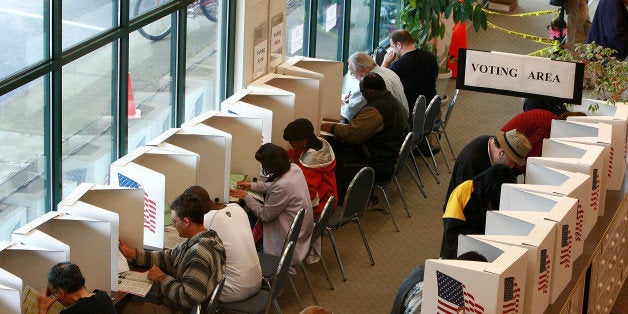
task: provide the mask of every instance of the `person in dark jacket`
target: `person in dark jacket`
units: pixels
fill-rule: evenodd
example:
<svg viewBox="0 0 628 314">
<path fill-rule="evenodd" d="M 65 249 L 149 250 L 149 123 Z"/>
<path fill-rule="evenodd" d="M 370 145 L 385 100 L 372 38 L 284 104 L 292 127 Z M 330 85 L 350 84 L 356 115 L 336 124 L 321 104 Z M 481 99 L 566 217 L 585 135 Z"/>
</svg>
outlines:
<svg viewBox="0 0 628 314">
<path fill-rule="evenodd" d="M 408 117 L 405 110 L 396 98 L 386 88 L 385 82 L 380 75 L 372 72 L 363 77 L 360 83 L 360 90 L 367 103 L 363 109 L 347 124 L 331 123 L 321 123 L 321 130 L 335 135 L 327 138 L 332 147 L 337 158 L 336 176 L 338 188 L 338 199 L 339 203 L 343 201 L 344 195 L 352 178 L 362 166 L 370 166 L 375 170 L 375 181 L 383 181 L 389 179 L 393 174 L 396 159 L 399 153 L 400 148 L 408 132 Z"/>
<path fill-rule="evenodd" d="M 628 0 L 600 0 L 595 13 L 591 27 L 585 41 L 587 43 L 595 42 L 597 44 L 604 47 L 611 48 L 617 51 L 616 56 L 619 60 L 624 60 L 628 55 Z"/>
<path fill-rule="evenodd" d="M 458 239 L 458 235 L 479 234 L 484 234 L 485 228 L 486 212 L 490 210 L 498 210 L 500 201 L 501 187 L 503 183 L 515 183 L 516 179 L 513 170 L 509 167 L 505 165 L 497 164 L 476 176 L 472 180 L 468 180 L 456 187 L 449 197 L 443 218 L 444 229 L 440 255 L 441 258 L 451 259 L 456 257 Z"/>
</svg>

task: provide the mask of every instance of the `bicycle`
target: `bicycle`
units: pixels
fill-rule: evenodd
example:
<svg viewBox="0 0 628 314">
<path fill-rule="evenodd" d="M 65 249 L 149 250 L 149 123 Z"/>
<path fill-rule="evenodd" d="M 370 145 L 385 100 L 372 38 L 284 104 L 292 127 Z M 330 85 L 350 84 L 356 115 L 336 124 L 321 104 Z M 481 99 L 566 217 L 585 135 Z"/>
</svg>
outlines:
<svg viewBox="0 0 628 314">
<path fill-rule="evenodd" d="M 171 31 L 171 18 L 167 16 L 163 18 L 138 29 L 139 33 L 144 37 L 150 40 L 157 41 L 162 39 L 169 35 Z M 219 8 L 218 0 L 199 0 L 189 5 L 187 10 L 188 14 L 188 17 L 196 18 L 202 14 L 209 20 L 213 22 L 217 22 L 217 17 Z M 169 0 L 138 0 L 135 6 L 135 17 L 153 9 L 168 1 Z"/>
</svg>

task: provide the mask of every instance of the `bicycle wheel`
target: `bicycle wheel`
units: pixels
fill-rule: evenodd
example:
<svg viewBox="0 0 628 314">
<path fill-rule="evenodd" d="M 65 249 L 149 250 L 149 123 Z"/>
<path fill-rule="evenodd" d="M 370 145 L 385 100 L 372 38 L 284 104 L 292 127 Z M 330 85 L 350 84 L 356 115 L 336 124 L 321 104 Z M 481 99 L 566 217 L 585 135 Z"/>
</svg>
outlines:
<svg viewBox="0 0 628 314">
<path fill-rule="evenodd" d="M 200 0 L 198 5 L 200 6 L 202 11 L 207 18 L 211 21 L 213 22 L 217 22 L 217 17 L 219 9 L 219 0 Z"/>
<path fill-rule="evenodd" d="M 171 28 L 171 16 L 167 16 L 156 21 L 138 29 L 139 33 L 144 37 L 150 40 L 156 41 L 164 38 L 170 34 Z M 165 1 L 163 0 L 138 0 L 135 7 L 135 16 L 137 16 L 153 9 Z"/>
</svg>

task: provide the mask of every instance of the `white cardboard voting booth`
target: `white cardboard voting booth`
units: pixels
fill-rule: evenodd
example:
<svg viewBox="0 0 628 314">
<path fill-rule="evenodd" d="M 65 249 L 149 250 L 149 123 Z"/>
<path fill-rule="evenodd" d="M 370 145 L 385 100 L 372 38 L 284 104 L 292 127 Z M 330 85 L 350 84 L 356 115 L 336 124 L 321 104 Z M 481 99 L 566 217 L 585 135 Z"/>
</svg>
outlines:
<svg viewBox="0 0 628 314">
<path fill-rule="evenodd" d="M 286 47 L 286 17 L 287 1 L 279 0 L 269 0 L 268 18 L 269 30 L 269 41 L 268 52 L 269 50 L 268 72 L 274 72 L 277 66 L 284 61 L 286 53 L 285 51 Z"/>
<path fill-rule="evenodd" d="M 254 81 L 249 85 L 248 89 L 255 89 L 256 86 L 266 88 L 274 89 L 274 88 L 293 93 L 295 94 L 294 113 L 294 118 L 305 118 L 312 122 L 316 135 L 320 129 L 321 117 L 321 109 L 318 104 L 318 101 L 320 85 L 318 80 L 309 78 L 285 75 L 273 73 L 270 73 Z"/>
<path fill-rule="evenodd" d="M 49 243 L 45 246 L 58 248 L 64 245 L 69 246 L 69 260 L 81 267 L 83 275 L 93 289 L 99 289 L 109 292 L 117 289 L 117 268 L 116 257 L 112 259 L 112 254 L 117 248 L 118 225 L 110 223 L 111 219 L 117 221 L 117 214 L 100 210 L 104 217 L 100 219 L 93 219 L 81 216 L 74 213 L 49 212 L 16 230 L 12 234 L 12 241 L 36 245 L 43 243 Z M 96 211 L 96 208 L 87 208 L 93 205 L 84 204 L 86 209 Z M 34 289 L 42 289 L 35 286 Z"/>
<path fill-rule="evenodd" d="M 602 123 L 611 125 L 612 129 L 612 133 L 611 144 L 609 154 L 609 167 L 612 171 L 607 172 L 608 180 L 607 188 L 611 190 L 620 190 L 622 185 L 626 170 L 626 158 L 627 144 L 628 104 L 624 103 L 617 103 L 613 106 L 604 101 L 583 99 L 582 105 L 575 105 L 569 108 L 572 111 L 584 112 L 588 116 L 571 116 L 567 117 L 567 121 L 594 123 Z M 588 106 L 594 102 L 599 106 L 597 111 L 591 112 L 587 110 Z"/>
<path fill-rule="evenodd" d="M 220 201 L 228 200 L 228 193 L 229 171 L 231 159 L 232 137 L 229 133 L 207 126 L 208 127 L 188 128 L 171 128 L 147 144 L 151 146 L 157 146 L 161 143 L 166 142 L 190 151 L 197 153 L 199 156 L 198 179 L 198 184 L 207 190 L 210 196 L 214 197 L 218 197 Z"/>
<path fill-rule="evenodd" d="M 552 259 L 554 262 L 551 266 L 551 280 L 550 303 L 553 303 L 559 295 L 563 287 L 571 280 L 573 263 L 577 256 L 574 251 L 582 252 L 583 243 L 570 240 L 574 233 L 576 223 L 577 207 L 578 200 L 573 198 L 561 196 L 555 196 L 528 191 L 524 190 L 526 185 L 522 184 L 503 184 L 500 199 L 500 212 L 507 215 L 511 212 L 526 215 L 530 215 L 538 219 L 543 219 L 555 223 L 557 232 L 554 245 L 554 255 Z M 576 243 L 581 247 L 575 248 Z"/>
<path fill-rule="evenodd" d="M 319 97 L 318 98 L 321 118 L 334 119 L 336 120 L 340 118 L 341 98 L 342 90 L 344 65 L 343 62 L 297 56 L 287 59 L 283 64 L 280 64 L 277 68 L 277 73 L 303 77 L 316 79 L 320 81 Z"/>
<path fill-rule="evenodd" d="M 458 242 L 458 250 L 460 254 L 471 251 L 475 251 L 485 256 L 488 262 L 438 259 L 428 259 L 425 264 L 425 272 L 423 286 L 423 296 L 422 313 L 431 313 L 444 312 L 457 313 L 461 309 L 466 313 L 512 313 L 522 312 L 526 287 L 527 250 L 519 247 L 475 239 L 461 235 Z"/>
<path fill-rule="evenodd" d="M 601 123 L 588 123 L 559 120 L 552 120 L 550 138 L 553 139 L 583 144 L 600 146 L 604 148 L 603 157 L 604 169 L 600 175 L 608 178 L 614 170 L 612 165 L 617 164 L 616 157 L 611 152 L 612 130 L 612 125 Z M 601 215 L 603 214 L 603 204 L 605 200 L 603 199 L 600 205 Z"/>
<path fill-rule="evenodd" d="M 473 238 L 487 240 L 504 244 L 517 246 L 528 250 L 527 259 L 526 292 L 523 313 L 542 313 L 548 305 L 550 300 L 550 290 L 553 286 L 551 273 L 557 261 L 554 257 L 554 247 L 556 235 L 556 223 L 536 217 L 534 212 L 523 212 L 529 215 L 517 215 L 522 212 L 508 212 L 488 211 L 486 218 L 486 227 L 484 235 L 468 235 Z"/>
<path fill-rule="evenodd" d="M 585 234 L 584 221 L 585 212 L 592 210 L 589 205 L 590 195 L 591 177 L 585 174 L 567 171 L 535 164 L 530 164 L 526 166 L 526 184 L 520 186 L 525 190 L 543 193 L 560 196 L 567 196 L 578 199 L 576 222 L 573 239 L 574 243 L 574 259 L 578 257 L 582 254 L 583 242 L 589 234 Z"/>
<path fill-rule="evenodd" d="M 144 189 L 144 244 L 153 248 L 162 248 L 164 241 L 164 227 L 166 223 L 164 217 L 165 205 L 170 203 L 188 187 L 197 184 L 198 165 L 199 155 L 167 143 L 162 143 L 157 147 L 145 146 L 135 150 L 111 164 L 111 184 L 118 186 Z"/>
<path fill-rule="evenodd" d="M 183 129 L 192 128 L 197 128 L 202 129 L 210 127 L 229 133 L 232 137 L 230 157 L 230 168 L 225 169 L 226 173 L 244 174 L 251 178 L 259 176 L 261 171 L 260 165 L 254 158 L 255 153 L 262 144 L 264 138 L 270 139 L 271 128 L 268 128 L 268 133 L 264 135 L 264 130 L 263 126 L 264 122 L 271 123 L 272 119 L 272 112 L 266 109 L 243 103 L 233 104 L 232 109 L 236 112 L 245 112 L 246 109 L 255 108 L 260 109 L 261 117 L 257 117 L 242 115 L 234 113 L 226 113 L 215 111 L 208 111 L 183 124 Z M 229 186 L 227 181 L 226 188 Z"/>
<path fill-rule="evenodd" d="M 140 188 L 130 188 L 108 185 L 98 185 L 90 183 L 82 183 L 71 192 L 59 203 L 58 210 L 64 212 L 63 208 L 70 207 L 84 203 L 90 204 L 99 208 L 116 214 L 119 218 L 119 224 L 118 231 L 119 237 L 132 247 L 141 248 L 144 246 L 143 236 L 144 212 L 144 190 Z M 81 210 L 80 215 L 90 218 L 97 218 L 90 215 L 100 215 L 99 210 L 92 212 L 88 210 Z M 116 242 L 115 252 L 118 250 Z M 83 206 L 75 206 L 80 209 Z"/>
<path fill-rule="evenodd" d="M 569 171 L 583 173 L 591 176 L 590 197 L 590 206 L 592 210 L 584 213 L 584 224 L 585 234 L 588 234 L 597 221 L 597 217 L 603 215 L 606 196 L 606 179 L 603 174 L 604 166 L 604 148 L 596 145 L 587 145 L 550 139 L 544 139 L 543 144 L 543 153 L 542 157 L 530 157 L 527 162 Z"/>
<path fill-rule="evenodd" d="M 234 2 L 236 6 L 236 18 L 237 24 L 235 28 L 235 57 L 234 72 L 236 76 L 234 80 L 234 87 L 236 92 L 242 89 L 249 83 L 260 76 L 268 73 L 269 48 L 269 0 L 248 0 Z"/>
<path fill-rule="evenodd" d="M 221 107 L 221 111 L 247 116 L 259 117 L 264 118 L 258 114 L 259 109 L 237 105 L 242 102 L 261 108 L 266 109 L 272 113 L 271 136 L 269 140 L 264 137 L 264 142 L 271 142 L 277 145 L 285 147 L 289 147 L 289 143 L 283 139 L 283 131 L 286 125 L 295 119 L 295 94 L 291 92 L 286 91 L 276 88 L 266 88 L 249 85 L 248 88 L 237 93 L 222 102 Z M 264 135 L 268 133 L 264 132 Z"/>
<path fill-rule="evenodd" d="M 67 261 L 69 257 L 67 252 L 46 247 L 20 243 L 9 241 L 0 241 L 0 285 L 4 285 L 7 288 L 0 290 L 0 306 L 8 305 L 2 308 L 2 313 L 22 313 L 22 294 L 25 287 L 29 286 L 40 291 L 48 285 L 48 272 L 55 264 Z M 17 288 L 17 300 L 18 308 L 13 307 L 16 303 L 15 297 Z"/>
<path fill-rule="evenodd" d="M 21 314 L 21 297 L 23 289 L 23 284 L 20 278 L 1 268 L 0 269 L 0 308 L 2 308 L 4 313 L 11 314 Z"/>
</svg>

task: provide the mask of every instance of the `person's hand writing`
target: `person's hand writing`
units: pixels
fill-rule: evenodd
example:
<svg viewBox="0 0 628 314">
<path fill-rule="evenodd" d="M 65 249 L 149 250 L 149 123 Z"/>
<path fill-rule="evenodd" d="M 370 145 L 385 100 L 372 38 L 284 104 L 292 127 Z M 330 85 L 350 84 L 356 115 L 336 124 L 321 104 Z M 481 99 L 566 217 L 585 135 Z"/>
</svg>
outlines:
<svg viewBox="0 0 628 314">
<path fill-rule="evenodd" d="M 50 308 L 58 299 L 53 293 L 50 289 L 50 287 L 46 287 L 46 288 L 43 293 L 39 295 L 38 302 L 38 310 L 39 314 L 46 314 Z"/>
<path fill-rule="evenodd" d="M 343 103 L 347 104 L 349 101 L 349 99 L 351 95 L 351 91 L 348 91 L 350 92 L 346 95 L 345 96 L 343 99 Z"/>
<path fill-rule="evenodd" d="M 152 266 L 148 271 L 148 279 L 149 279 L 156 282 L 160 282 L 166 275 L 160 268 L 156 266 Z"/>
<path fill-rule="evenodd" d="M 237 198 L 242 199 L 248 195 L 248 192 L 244 190 L 240 189 L 230 189 L 229 196 Z"/>
<path fill-rule="evenodd" d="M 321 126 L 321 131 L 322 131 L 326 132 L 331 133 L 331 128 L 333 124 L 334 123 L 322 123 Z"/>
<path fill-rule="evenodd" d="M 249 181 L 238 181 L 237 184 L 238 189 L 243 190 L 250 190 L 251 188 L 251 182 Z"/>
<path fill-rule="evenodd" d="M 135 260 L 137 256 L 137 254 L 136 250 L 128 245 L 124 240 L 120 239 L 119 240 L 119 249 L 124 256 L 133 260 Z"/>
</svg>

